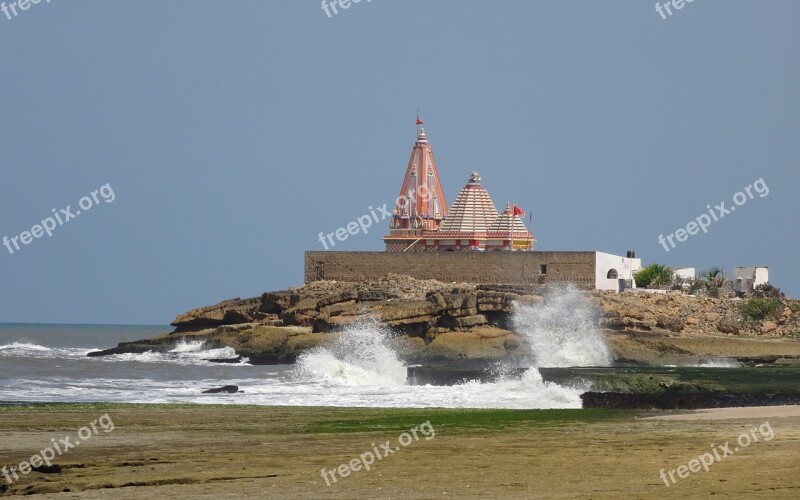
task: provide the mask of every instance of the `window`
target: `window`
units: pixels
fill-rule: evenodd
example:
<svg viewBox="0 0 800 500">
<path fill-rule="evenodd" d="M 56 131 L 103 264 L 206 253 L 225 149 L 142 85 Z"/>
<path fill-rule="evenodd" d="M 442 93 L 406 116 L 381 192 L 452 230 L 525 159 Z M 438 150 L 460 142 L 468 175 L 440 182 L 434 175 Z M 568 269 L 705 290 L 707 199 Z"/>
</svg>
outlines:
<svg viewBox="0 0 800 500">
<path fill-rule="evenodd" d="M 540 275 L 546 275 L 547 273 L 547 265 L 545 264 L 540 264 Z"/>
<path fill-rule="evenodd" d="M 613 269 L 610 269 L 607 274 L 607 278 L 610 279 L 616 279 L 618 278 L 618 274 L 617 270 Z"/>
</svg>

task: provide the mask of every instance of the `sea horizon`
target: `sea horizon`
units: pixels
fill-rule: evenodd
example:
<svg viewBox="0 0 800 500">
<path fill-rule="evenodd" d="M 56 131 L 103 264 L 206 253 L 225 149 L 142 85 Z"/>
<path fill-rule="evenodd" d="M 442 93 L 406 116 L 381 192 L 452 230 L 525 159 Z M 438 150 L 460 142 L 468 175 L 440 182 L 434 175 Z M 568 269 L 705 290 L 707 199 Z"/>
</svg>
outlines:
<svg viewBox="0 0 800 500">
<path fill-rule="evenodd" d="M 148 324 L 143 323 L 139 324 L 135 323 L 80 323 L 44 322 L 16 322 L 12 321 L 10 322 L 0 321 L 0 327 L 5 326 L 28 326 L 32 325 L 49 326 L 74 326 L 111 327 L 154 327 L 175 328 L 170 325 Z"/>
</svg>

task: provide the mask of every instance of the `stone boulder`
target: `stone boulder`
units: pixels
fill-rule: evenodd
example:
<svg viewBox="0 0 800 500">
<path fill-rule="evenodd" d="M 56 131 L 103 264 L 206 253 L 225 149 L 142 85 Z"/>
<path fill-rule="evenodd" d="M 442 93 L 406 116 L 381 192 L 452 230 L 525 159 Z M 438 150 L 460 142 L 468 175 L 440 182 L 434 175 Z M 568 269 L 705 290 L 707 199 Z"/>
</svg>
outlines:
<svg viewBox="0 0 800 500">
<path fill-rule="evenodd" d="M 210 394 L 231 393 L 235 393 L 240 392 L 238 386 L 234 385 L 227 385 L 223 386 L 202 391 L 203 394 Z"/>
<path fill-rule="evenodd" d="M 778 329 L 777 328 L 778 326 L 775 322 L 771 321 L 764 321 L 760 329 L 761 333 L 768 334 L 773 332 Z"/>
<path fill-rule="evenodd" d="M 666 329 L 673 332 L 681 332 L 684 328 L 686 323 L 684 319 L 679 317 L 659 316 L 657 319 L 656 325 L 657 327 Z"/>
<path fill-rule="evenodd" d="M 722 333 L 731 334 L 739 334 L 739 327 L 738 323 L 734 318 L 728 317 L 724 317 L 718 322 L 717 326 L 717 330 Z"/>
<path fill-rule="evenodd" d="M 483 326 L 467 332 L 449 332 L 438 334 L 427 346 L 424 352 L 424 358 L 431 361 L 445 359 L 474 359 L 493 360 L 507 359 L 511 357 L 523 357 L 529 354 L 529 350 L 524 348 L 529 346 L 524 339 L 508 331 L 489 326 Z"/>
<path fill-rule="evenodd" d="M 261 299 L 257 298 L 243 299 L 237 298 L 224 301 L 214 305 L 193 309 L 178 316 L 171 324 L 179 330 L 200 329 L 229 324 L 248 323 L 263 319 L 277 319 L 277 316 L 271 316 L 260 311 Z"/>
<path fill-rule="evenodd" d="M 433 324 L 440 313 L 440 309 L 432 302 L 428 300 L 409 300 L 405 301 L 388 302 L 376 305 L 369 310 L 374 317 L 388 326 L 393 326 L 411 324 Z"/>
</svg>

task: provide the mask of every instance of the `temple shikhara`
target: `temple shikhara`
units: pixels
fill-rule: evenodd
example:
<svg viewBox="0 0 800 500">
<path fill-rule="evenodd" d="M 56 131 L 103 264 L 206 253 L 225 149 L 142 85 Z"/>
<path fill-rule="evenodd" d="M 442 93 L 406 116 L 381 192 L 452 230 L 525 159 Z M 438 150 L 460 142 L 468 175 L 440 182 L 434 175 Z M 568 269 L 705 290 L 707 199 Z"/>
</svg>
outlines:
<svg viewBox="0 0 800 500">
<path fill-rule="evenodd" d="M 420 129 L 411 156 L 390 224 L 390 235 L 383 237 L 387 252 L 416 252 L 470 250 L 483 251 L 501 250 L 510 251 L 532 251 L 536 240 L 520 218 L 525 214 L 515 205 L 507 203 L 503 212 L 498 212 L 494 203 L 482 183 L 481 176 L 474 170 L 448 210 L 433 152 L 424 129 Z"/>
</svg>

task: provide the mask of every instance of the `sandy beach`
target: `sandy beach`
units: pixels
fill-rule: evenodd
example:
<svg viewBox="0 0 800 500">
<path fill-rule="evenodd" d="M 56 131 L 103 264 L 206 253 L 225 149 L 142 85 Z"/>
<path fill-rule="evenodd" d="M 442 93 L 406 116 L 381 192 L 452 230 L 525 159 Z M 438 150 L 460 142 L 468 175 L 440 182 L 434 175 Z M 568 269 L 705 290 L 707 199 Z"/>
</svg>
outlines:
<svg viewBox="0 0 800 500">
<path fill-rule="evenodd" d="M 37 494 L 44 498 L 373 498 L 553 498 L 576 497 L 595 498 L 706 497 L 713 494 L 728 497 L 796 498 L 800 492 L 800 417 L 797 407 L 730 409 L 660 415 L 640 412 L 597 410 L 482 410 L 293 408 L 212 406 L 102 405 L 58 405 L 47 407 L 0 408 L 0 464 L 11 467 L 67 435 L 76 438 L 79 429 L 107 413 L 114 423 L 113 432 L 100 432 L 53 460 L 62 468 L 59 473 L 32 472 L 9 486 L 4 480 L 5 494 Z M 767 423 L 773 432 L 773 439 L 762 438 L 700 470 L 666 482 L 659 473 L 675 470 L 722 443 L 734 444 L 742 433 Z M 387 442 L 395 450 L 366 470 L 354 468 L 328 485 L 320 472 L 344 465 Z M 428 421 L 433 432 L 402 435 Z M 715 415 L 723 419 L 708 420 L 697 415 Z"/>
<path fill-rule="evenodd" d="M 676 414 L 662 415 L 646 418 L 657 420 L 715 420 L 738 419 L 768 419 L 792 417 L 796 418 L 800 418 L 800 406 L 767 406 L 763 407 L 746 407 L 724 408 L 715 408 L 698 410 L 686 413 L 681 412 Z"/>
</svg>

